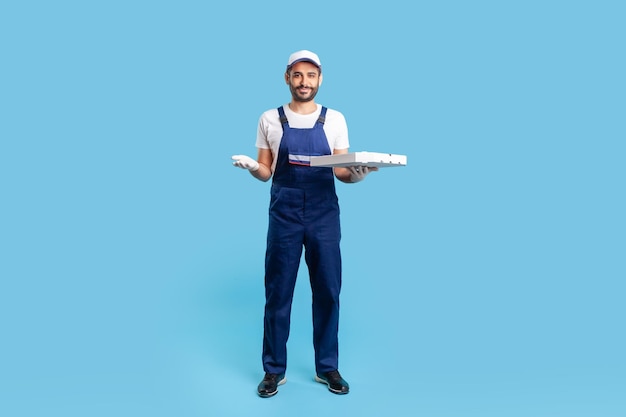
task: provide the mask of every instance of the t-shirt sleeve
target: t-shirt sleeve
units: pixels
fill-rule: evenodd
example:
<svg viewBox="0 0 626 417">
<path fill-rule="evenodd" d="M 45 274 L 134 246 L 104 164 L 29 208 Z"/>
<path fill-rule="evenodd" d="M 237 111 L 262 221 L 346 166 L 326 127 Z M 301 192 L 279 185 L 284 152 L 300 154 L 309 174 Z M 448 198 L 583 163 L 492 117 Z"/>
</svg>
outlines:
<svg viewBox="0 0 626 417">
<path fill-rule="evenodd" d="M 332 128 L 331 132 L 329 132 L 332 136 L 332 142 L 333 144 L 332 149 L 346 149 L 350 146 L 349 142 L 348 129 L 347 124 L 345 118 L 342 113 L 338 112 L 333 112 Z"/>
<path fill-rule="evenodd" d="M 256 148 L 266 149 L 270 149 L 270 144 L 268 139 L 269 125 L 266 114 L 263 114 L 259 119 L 257 131 L 256 144 Z"/>
</svg>

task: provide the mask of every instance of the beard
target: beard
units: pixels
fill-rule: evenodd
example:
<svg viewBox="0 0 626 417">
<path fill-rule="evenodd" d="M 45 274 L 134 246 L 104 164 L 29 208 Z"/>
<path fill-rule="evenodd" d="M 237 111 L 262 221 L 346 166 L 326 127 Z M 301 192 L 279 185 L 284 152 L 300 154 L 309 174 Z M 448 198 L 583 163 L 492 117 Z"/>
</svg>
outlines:
<svg viewBox="0 0 626 417">
<path fill-rule="evenodd" d="M 308 102 L 313 100 L 317 94 L 319 85 L 315 87 L 310 87 L 310 93 L 306 96 L 302 96 L 298 91 L 298 87 L 294 87 L 294 86 L 290 84 L 289 86 L 292 97 L 294 101 L 299 102 Z"/>
</svg>

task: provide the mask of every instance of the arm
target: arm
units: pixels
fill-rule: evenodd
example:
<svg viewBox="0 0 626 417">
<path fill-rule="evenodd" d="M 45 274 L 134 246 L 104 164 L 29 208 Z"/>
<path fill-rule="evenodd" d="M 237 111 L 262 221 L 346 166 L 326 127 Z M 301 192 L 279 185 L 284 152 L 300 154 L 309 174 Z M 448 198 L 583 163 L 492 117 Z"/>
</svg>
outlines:
<svg viewBox="0 0 626 417">
<path fill-rule="evenodd" d="M 272 173 L 271 169 L 273 162 L 273 158 L 271 150 L 267 149 L 259 148 L 258 150 L 257 161 L 259 165 L 259 169 L 255 171 L 250 171 L 253 176 L 258 179 L 264 182 L 268 181 L 272 177 Z"/>
<path fill-rule="evenodd" d="M 348 168 L 340 167 L 336 167 L 332 169 L 334 169 L 334 173 L 337 179 L 345 183 L 351 183 L 351 173 L 349 169 Z M 333 155 L 344 154 L 348 153 L 348 149 L 347 148 L 345 149 L 334 149 L 333 154 Z"/>
</svg>

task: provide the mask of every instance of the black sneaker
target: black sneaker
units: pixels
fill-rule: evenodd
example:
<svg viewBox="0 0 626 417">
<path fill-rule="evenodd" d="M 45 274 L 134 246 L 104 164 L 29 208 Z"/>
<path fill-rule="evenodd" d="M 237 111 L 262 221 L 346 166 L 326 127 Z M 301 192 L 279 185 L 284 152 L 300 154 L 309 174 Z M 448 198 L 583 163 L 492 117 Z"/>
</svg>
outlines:
<svg viewBox="0 0 626 417">
<path fill-rule="evenodd" d="M 330 391 L 336 394 L 347 394 L 349 391 L 349 384 L 343 379 L 338 370 L 316 375 L 315 380 L 318 382 L 327 384 L 329 391 Z"/>
<path fill-rule="evenodd" d="M 266 398 L 274 396 L 278 391 L 278 385 L 286 384 L 286 378 L 284 373 L 280 374 L 266 373 L 264 378 L 258 386 L 257 392 L 260 397 Z"/>
</svg>

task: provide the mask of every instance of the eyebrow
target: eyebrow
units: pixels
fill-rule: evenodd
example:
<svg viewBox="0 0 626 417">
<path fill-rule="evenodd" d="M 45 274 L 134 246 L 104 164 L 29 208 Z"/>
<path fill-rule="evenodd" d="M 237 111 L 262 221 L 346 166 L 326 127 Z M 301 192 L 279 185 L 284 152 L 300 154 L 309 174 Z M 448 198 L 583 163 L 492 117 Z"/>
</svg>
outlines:
<svg viewBox="0 0 626 417">
<path fill-rule="evenodd" d="M 316 71 L 310 71 L 305 73 L 308 75 L 315 75 L 319 73 Z M 298 74 L 303 75 L 304 73 L 300 71 L 294 71 L 293 74 Z"/>
</svg>

